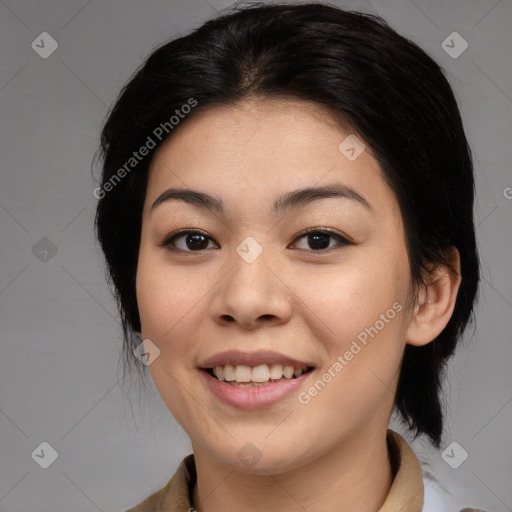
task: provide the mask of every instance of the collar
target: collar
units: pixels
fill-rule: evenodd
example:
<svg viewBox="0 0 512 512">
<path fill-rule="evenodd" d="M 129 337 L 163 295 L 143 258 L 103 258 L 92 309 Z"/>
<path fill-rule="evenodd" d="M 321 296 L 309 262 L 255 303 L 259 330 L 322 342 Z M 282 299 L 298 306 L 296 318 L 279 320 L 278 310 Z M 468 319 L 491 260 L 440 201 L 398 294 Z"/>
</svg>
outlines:
<svg viewBox="0 0 512 512">
<path fill-rule="evenodd" d="M 387 442 L 394 474 L 394 479 L 386 500 L 378 512 L 421 512 L 423 505 L 423 483 L 420 465 L 412 449 L 401 435 L 389 429 L 387 433 Z M 196 473 L 194 455 L 190 454 L 183 459 L 176 472 L 166 486 L 126 512 L 188 512 L 193 509 L 191 502 L 192 491 L 196 482 L 197 477 Z"/>
</svg>

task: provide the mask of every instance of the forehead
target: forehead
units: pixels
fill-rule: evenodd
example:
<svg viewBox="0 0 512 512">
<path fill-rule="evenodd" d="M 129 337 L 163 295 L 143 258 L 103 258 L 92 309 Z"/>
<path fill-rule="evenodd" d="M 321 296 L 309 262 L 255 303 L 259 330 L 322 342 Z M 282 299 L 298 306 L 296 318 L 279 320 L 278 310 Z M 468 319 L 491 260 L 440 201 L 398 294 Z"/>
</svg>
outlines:
<svg viewBox="0 0 512 512">
<path fill-rule="evenodd" d="M 168 187 L 177 187 L 207 190 L 226 199 L 226 203 L 244 200 L 265 200 L 270 203 L 278 195 L 289 190 L 338 182 L 371 196 L 377 201 L 393 200 L 379 166 L 370 149 L 341 118 L 335 118 L 327 108 L 315 103 L 296 100 L 259 100 L 254 99 L 231 105 L 216 106 L 196 113 L 182 124 L 160 147 L 151 163 L 148 187 L 148 199 L 153 200 Z M 360 153 L 355 159 L 347 159 L 347 144 Z"/>
</svg>

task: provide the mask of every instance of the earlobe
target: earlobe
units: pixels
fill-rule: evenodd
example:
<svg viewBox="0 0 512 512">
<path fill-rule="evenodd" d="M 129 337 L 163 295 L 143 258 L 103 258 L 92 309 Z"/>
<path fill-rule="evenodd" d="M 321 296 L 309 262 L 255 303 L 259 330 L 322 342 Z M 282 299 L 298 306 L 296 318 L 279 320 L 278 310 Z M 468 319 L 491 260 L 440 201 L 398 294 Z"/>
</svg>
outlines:
<svg viewBox="0 0 512 512">
<path fill-rule="evenodd" d="M 418 301 L 414 308 L 409 326 L 406 333 L 405 340 L 409 345 L 422 346 L 432 341 L 441 333 L 448 323 L 452 315 L 461 281 L 460 264 L 460 256 L 458 251 L 455 247 L 451 247 L 447 255 L 447 265 L 439 265 L 431 271 L 427 278 L 426 286 L 419 294 Z"/>
</svg>

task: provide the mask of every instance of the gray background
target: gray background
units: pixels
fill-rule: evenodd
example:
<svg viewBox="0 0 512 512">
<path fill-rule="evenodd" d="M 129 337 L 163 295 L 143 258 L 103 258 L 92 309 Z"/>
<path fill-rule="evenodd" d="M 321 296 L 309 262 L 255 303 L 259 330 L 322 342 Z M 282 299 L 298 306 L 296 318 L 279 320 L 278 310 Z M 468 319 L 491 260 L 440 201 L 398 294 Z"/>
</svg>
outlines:
<svg viewBox="0 0 512 512">
<path fill-rule="evenodd" d="M 103 260 L 93 237 L 93 220 L 96 201 L 92 192 L 96 184 L 91 175 L 91 162 L 98 146 L 101 123 L 118 91 L 155 45 L 191 29 L 232 3 L 227 0 L 163 0 L 106 2 L 99 0 L 0 0 L 0 163 L 0 220 L 1 224 L 0 265 L 1 356 L 0 368 L 0 512 L 50 511 L 54 512 L 115 511 L 127 509 L 164 485 L 190 449 L 189 439 L 172 418 L 154 388 L 139 394 L 136 380 L 123 382 L 119 360 L 121 336 L 116 308 L 104 279 Z M 497 512 L 512 510 L 512 452 L 511 448 L 512 404 L 510 331 L 512 326 L 512 273 L 510 269 L 512 237 L 512 152 L 511 1 L 376 0 L 365 2 L 333 2 L 340 5 L 382 15 L 396 30 L 419 44 L 444 67 L 457 95 L 475 160 L 478 197 L 475 210 L 483 277 L 474 335 L 470 330 L 449 368 L 447 390 L 448 416 L 443 449 L 455 440 L 470 456 L 455 470 L 437 452 L 421 442 L 413 443 L 426 471 L 444 486 L 452 511 L 470 505 Z M 58 42 L 58 50 L 43 60 L 30 45 L 45 30 Z M 30 456 L 44 440 L 58 452 L 58 459 L 45 470 Z M 470 44 L 458 58 L 450 57 L 440 44 L 455 30 Z M 464 453 L 456 446 L 455 459 Z"/>
</svg>

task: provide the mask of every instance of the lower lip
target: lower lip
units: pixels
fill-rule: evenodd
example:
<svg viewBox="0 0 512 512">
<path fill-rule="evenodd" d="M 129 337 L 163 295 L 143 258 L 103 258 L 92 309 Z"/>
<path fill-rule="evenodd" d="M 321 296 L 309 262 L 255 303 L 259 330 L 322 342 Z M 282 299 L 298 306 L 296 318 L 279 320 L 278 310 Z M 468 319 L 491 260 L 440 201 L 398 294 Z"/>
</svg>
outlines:
<svg viewBox="0 0 512 512">
<path fill-rule="evenodd" d="M 210 391 L 221 400 L 230 405 L 242 409 L 257 409 L 269 406 L 280 401 L 288 395 L 297 390 L 310 375 L 312 371 L 292 379 L 277 382 L 264 386 L 244 387 L 234 386 L 224 381 L 219 380 L 203 370 L 200 370 L 203 379 L 205 379 Z"/>
</svg>

